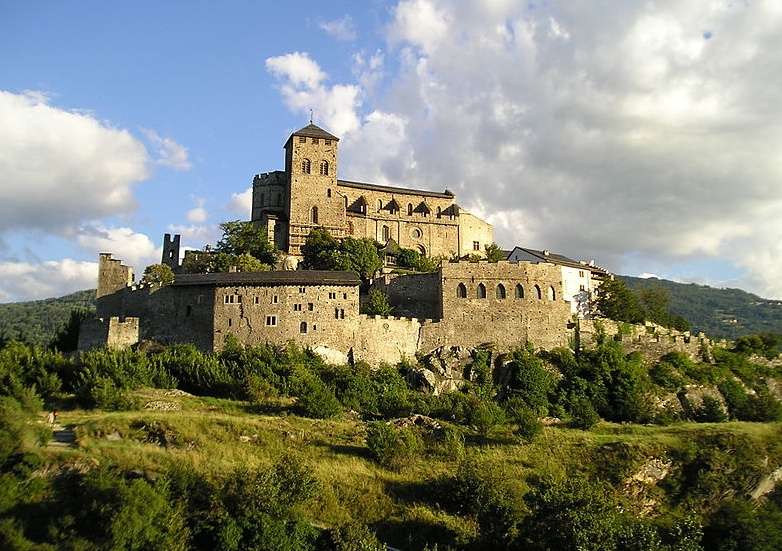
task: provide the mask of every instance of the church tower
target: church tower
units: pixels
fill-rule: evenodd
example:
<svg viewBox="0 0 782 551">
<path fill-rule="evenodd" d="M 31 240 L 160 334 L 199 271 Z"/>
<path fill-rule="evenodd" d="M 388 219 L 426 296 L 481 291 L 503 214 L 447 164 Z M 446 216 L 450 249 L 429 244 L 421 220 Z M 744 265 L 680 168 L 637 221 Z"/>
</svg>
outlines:
<svg viewBox="0 0 782 551">
<path fill-rule="evenodd" d="M 327 229 L 334 237 L 339 239 L 345 236 L 346 217 L 344 197 L 337 191 L 337 150 L 339 138 L 311 123 L 309 125 L 293 133 L 285 144 L 285 171 L 288 182 L 288 253 L 294 256 L 301 256 L 301 247 L 305 242 L 307 236 L 313 228 L 320 227 Z"/>
</svg>

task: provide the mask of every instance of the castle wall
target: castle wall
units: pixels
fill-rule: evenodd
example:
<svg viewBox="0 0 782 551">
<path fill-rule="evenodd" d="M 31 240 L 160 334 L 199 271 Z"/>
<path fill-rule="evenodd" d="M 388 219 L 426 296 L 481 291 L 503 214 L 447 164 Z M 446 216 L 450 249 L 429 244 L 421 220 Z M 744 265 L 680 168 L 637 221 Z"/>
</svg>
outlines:
<svg viewBox="0 0 782 551">
<path fill-rule="evenodd" d="M 438 272 L 433 273 L 404 275 L 386 274 L 374 281 L 371 287 L 387 294 L 389 302 L 394 307 L 393 314 L 399 316 L 426 319 L 438 319 L 442 317 L 442 310 L 440 276 Z"/>
<path fill-rule="evenodd" d="M 422 325 L 420 321 L 415 319 L 360 315 L 356 326 L 353 348 L 354 359 L 364 361 L 372 365 L 377 365 L 381 363 L 394 364 L 405 358 L 414 359 L 419 347 L 420 330 Z"/>
<path fill-rule="evenodd" d="M 111 294 L 132 284 L 134 279 L 132 268 L 123 264 L 121 260 L 113 259 L 111 253 L 101 253 L 99 256 L 99 262 L 98 283 L 96 297 L 98 299 Z"/>
<path fill-rule="evenodd" d="M 459 216 L 459 256 L 474 254 L 485 256 L 485 247 L 494 242 L 493 226 L 477 217 L 467 212 L 462 210 Z"/>
<path fill-rule="evenodd" d="M 107 319 L 96 318 L 83 321 L 79 329 L 78 350 L 87 350 L 93 348 L 105 347 L 117 349 L 126 348 L 139 342 L 139 318 L 127 318 L 121 319 L 115 316 Z"/>
</svg>

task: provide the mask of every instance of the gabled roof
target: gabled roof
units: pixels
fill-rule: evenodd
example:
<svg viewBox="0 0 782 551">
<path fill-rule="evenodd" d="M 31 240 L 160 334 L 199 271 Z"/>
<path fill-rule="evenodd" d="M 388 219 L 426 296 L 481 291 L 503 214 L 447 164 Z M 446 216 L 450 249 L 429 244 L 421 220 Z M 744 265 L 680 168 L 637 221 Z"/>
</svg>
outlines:
<svg viewBox="0 0 782 551">
<path fill-rule="evenodd" d="M 341 271 L 311 270 L 297 270 L 291 271 L 239 272 L 225 273 L 177 274 L 173 286 L 190 286 L 194 285 L 213 286 L 263 286 L 286 285 L 344 285 L 351 286 L 360 284 L 360 278 L 353 272 Z"/>
<path fill-rule="evenodd" d="M 360 196 L 348 206 L 347 211 L 350 212 L 362 214 L 367 214 L 367 208 L 368 204 L 364 195 Z"/>
<path fill-rule="evenodd" d="M 337 180 L 338 186 L 384 192 L 414 195 L 424 196 L 453 199 L 454 194 L 446 189 L 445 192 L 436 192 L 425 190 L 420 190 L 390 186 L 344 180 Z"/>
<path fill-rule="evenodd" d="M 546 250 L 539 250 L 516 246 L 513 250 L 508 251 L 506 258 L 510 257 L 517 249 L 525 252 L 530 255 L 540 259 L 541 261 L 580 269 L 603 274 L 608 274 L 608 271 L 598 266 L 572 259 L 563 255 Z"/>
<path fill-rule="evenodd" d="M 317 138 L 329 139 L 338 141 L 340 139 L 321 128 L 311 123 L 310 124 L 300 129 L 292 134 L 291 136 L 301 136 Z"/>
<path fill-rule="evenodd" d="M 431 208 L 427 205 L 425 201 L 421 201 L 413 210 L 415 211 L 413 212 L 421 212 L 432 213 Z"/>
<path fill-rule="evenodd" d="M 396 200 L 396 199 L 392 197 L 392 198 L 383 208 L 390 211 L 397 210 L 397 212 L 401 208 L 399 204 Z"/>
</svg>

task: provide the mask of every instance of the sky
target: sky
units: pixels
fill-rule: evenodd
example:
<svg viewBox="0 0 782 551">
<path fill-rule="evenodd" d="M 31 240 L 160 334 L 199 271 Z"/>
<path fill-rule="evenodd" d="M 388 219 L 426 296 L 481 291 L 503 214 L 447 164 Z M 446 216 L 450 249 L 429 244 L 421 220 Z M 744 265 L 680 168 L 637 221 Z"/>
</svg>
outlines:
<svg viewBox="0 0 782 551">
<path fill-rule="evenodd" d="M 185 247 L 201 247 L 218 239 L 220 221 L 249 218 L 250 186 L 254 174 L 283 168 L 282 146 L 290 133 L 307 124 L 312 109 L 314 122 L 340 137 L 339 178 L 457 193 L 459 205 L 493 223 L 498 244 L 548 249 L 579 259 L 591 259 L 617 273 L 742 288 L 765 297 L 782 299 L 782 3 L 778 0 L 694 0 L 618 2 L 611 0 L 433 0 L 297 2 L 49 2 L 0 0 L 0 302 L 46 298 L 96 286 L 98 252 L 112 252 L 141 273 L 145 266 L 160 261 L 162 233 L 181 233 Z"/>
</svg>

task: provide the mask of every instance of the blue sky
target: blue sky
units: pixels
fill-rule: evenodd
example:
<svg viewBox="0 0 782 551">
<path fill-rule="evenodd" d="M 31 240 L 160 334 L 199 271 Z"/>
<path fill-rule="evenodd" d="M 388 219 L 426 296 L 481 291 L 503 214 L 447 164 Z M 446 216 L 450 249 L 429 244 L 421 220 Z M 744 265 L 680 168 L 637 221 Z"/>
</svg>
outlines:
<svg viewBox="0 0 782 551">
<path fill-rule="evenodd" d="M 0 241 L 0 302 L 50 296 L 93 285 L 96 252 L 109 247 L 139 270 L 155 260 L 163 232 L 179 229 L 190 247 L 214 240 L 218 222 L 246 216 L 247 190 L 253 174 L 282 167 L 282 145 L 290 132 L 305 124 L 311 107 L 317 123 L 341 135 L 340 177 L 458 192 L 460 204 L 493 222 L 500 245 L 524 244 L 592 259 L 624 274 L 652 273 L 688 281 L 743 287 L 766 296 L 782 297 L 782 196 L 779 164 L 782 12 L 775 2 L 661 2 L 600 8 L 593 2 L 547 2 L 403 0 L 329 3 L 188 2 L 80 3 L 0 2 L 0 152 Z"/>
</svg>

